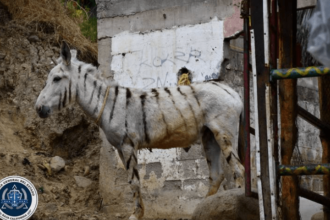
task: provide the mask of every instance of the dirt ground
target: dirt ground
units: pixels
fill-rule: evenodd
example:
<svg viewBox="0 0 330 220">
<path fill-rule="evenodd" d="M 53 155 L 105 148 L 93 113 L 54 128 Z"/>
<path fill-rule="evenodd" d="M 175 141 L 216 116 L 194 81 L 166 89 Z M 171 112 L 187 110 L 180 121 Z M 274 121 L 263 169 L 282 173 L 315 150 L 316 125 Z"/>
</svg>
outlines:
<svg viewBox="0 0 330 220">
<path fill-rule="evenodd" d="M 97 126 L 87 118 L 78 106 L 71 106 L 64 111 L 44 120 L 38 117 L 34 108 L 34 104 L 39 93 L 42 89 L 49 70 L 53 67 L 52 59 L 57 59 L 59 55 L 59 45 L 55 42 L 53 33 L 47 29 L 47 25 L 39 25 L 21 26 L 12 22 L 10 16 L 4 6 L 0 4 L 0 179 L 13 175 L 17 175 L 27 178 L 34 184 L 38 191 L 39 199 L 38 207 L 32 219 L 38 220 L 73 219 L 86 219 L 90 220 L 109 219 L 102 211 L 102 199 L 98 190 L 100 141 Z M 57 173 L 47 169 L 53 156 L 61 156 L 65 161 L 65 168 Z M 79 187 L 73 176 L 83 176 L 93 182 L 87 187 Z"/>
</svg>

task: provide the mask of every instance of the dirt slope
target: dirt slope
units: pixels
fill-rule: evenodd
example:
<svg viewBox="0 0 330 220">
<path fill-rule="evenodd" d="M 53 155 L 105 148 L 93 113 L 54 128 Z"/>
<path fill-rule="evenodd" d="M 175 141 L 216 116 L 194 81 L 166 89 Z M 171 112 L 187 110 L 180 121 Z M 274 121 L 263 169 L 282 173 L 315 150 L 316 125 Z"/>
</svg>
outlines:
<svg viewBox="0 0 330 220">
<path fill-rule="evenodd" d="M 37 211 L 31 219 L 49 220 L 62 219 L 109 219 L 99 211 L 103 204 L 98 189 L 99 167 L 99 155 L 100 141 L 98 137 L 98 128 L 84 114 L 77 106 L 73 106 L 45 120 L 38 118 L 34 108 L 34 104 L 39 93 L 42 89 L 49 71 L 52 67 L 52 59 L 56 59 L 59 54 L 59 47 L 54 38 L 54 33 L 48 31 L 43 27 L 37 25 L 23 26 L 11 22 L 11 18 L 5 7 L 0 4 L 0 179 L 12 175 L 18 175 L 29 179 L 39 191 L 39 203 Z M 57 173 L 50 173 L 46 168 L 53 156 L 61 156 L 66 162 L 65 169 Z M 77 186 L 74 176 L 83 176 L 92 181 L 91 185 L 85 188 Z"/>
</svg>

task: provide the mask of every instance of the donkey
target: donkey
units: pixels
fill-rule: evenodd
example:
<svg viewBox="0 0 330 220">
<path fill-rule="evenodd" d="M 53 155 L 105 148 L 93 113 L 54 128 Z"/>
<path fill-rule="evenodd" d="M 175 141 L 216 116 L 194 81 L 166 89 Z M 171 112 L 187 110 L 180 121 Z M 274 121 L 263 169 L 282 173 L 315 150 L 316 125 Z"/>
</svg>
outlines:
<svg viewBox="0 0 330 220">
<path fill-rule="evenodd" d="M 156 88 L 145 91 L 138 89 L 121 87 L 114 82 L 106 83 L 98 79 L 98 68 L 80 61 L 75 56 L 76 52 L 72 55 L 67 44 L 63 41 L 61 49 L 61 54 L 55 67 L 50 71 L 47 81 L 36 102 L 35 107 L 38 114 L 41 118 L 46 118 L 54 112 L 59 111 L 73 102 L 77 102 L 87 115 L 94 119 L 104 132 L 108 141 L 116 148 L 121 159 L 128 172 L 128 179 L 133 193 L 135 206 L 129 220 L 141 219 L 144 213 L 144 208 L 140 191 L 140 180 L 137 167 L 138 163 L 137 150 L 145 148 L 151 148 L 167 149 L 177 147 L 188 147 L 197 141 L 202 140 L 205 153 L 210 172 L 210 184 L 207 196 L 215 194 L 224 178 L 224 176 L 220 170 L 220 154 L 222 153 L 228 164 L 230 174 L 234 175 L 236 187 L 244 187 L 244 169 L 239 160 L 238 155 L 233 147 L 243 105 L 238 94 L 232 89 L 226 85 L 218 82 L 196 83 L 192 85 L 167 88 Z"/>
</svg>

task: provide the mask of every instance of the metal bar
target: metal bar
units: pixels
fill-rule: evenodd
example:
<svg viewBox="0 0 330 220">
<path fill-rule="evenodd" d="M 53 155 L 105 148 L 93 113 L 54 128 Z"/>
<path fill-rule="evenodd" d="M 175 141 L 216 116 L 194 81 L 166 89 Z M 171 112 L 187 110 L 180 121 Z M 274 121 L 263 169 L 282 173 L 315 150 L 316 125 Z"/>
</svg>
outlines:
<svg viewBox="0 0 330 220">
<path fill-rule="evenodd" d="M 249 72 L 249 24 L 248 9 L 249 9 L 248 0 L 244 1 L 244 10 L 242 13 L 244 17 L 244 128 L 245 162 L 244 160 L 245 168 L 245 195 L 249 197 L 253 196 L 252 195 L 251 188 L 251 160 L 250 155 L 251 157 L 250 148 L 250 86 L 249 79 L 250 81 Z"/>
<path fill-rule="evenodd" d="M 257 180 L 258 196 L 259 204 L 260 220 L 264 220 L 265 218 L 264 208 L 263 199 L 263 194 L 261 178 L 260 156 L 259 132 L 259 128 L 258 124 L 259 124 L 258 104 L 257 83 L 256 59 L 255 48 L 254 30 L 251 30 L 251 42 L 252 62 L 253 82 L 254 99 L 255 117 L 254 122 L 255 120 L 255 132 L 256 152 L 256 162 L 257 176 Z"/>
<path fill-rule="evenodd" d="M 328 208 L 330 208 L 330 199 L 326 197 L 309 190 L 302 188 L 300 188 L 298 192 L 299 192 L 299 196 L 315 202 L 323 205 L 327 207 Z"/>
<path fill-rule="evenodd" d="M 322 121 L 310 113 L 306 110 L 299 106 L 298 107 L 298 113 L 300 117 L 301 117 L 319 129 L 325 132 L 329 133 L 330 131 L 330 125 L 327 124 Z"/>
<path fill-rule="evenodd" d="M 268 149 L 268 156 L 269 176 L 270 189 L 271 197 L 271 201 L 272 219 L 275 220 L 277 219 L 277 206 L 275 198 L 276 193 L 275 190 L 276 183 L 275 182 L 275 163 L 273 155 L 273 140 L 272 127 L 273 129 L 272 120 L 270 106 L 271 101 L 270 100 L 270 87 L 268 84 L 266 87 L 266 107 L 267 125 L 267 129 Z"/>
<path fill-rule="evenodd" d="M 326 164 L 321 164 L 297 166 L 283 165 L 279 165 L 279 173 L 281 176 L 285 176 L 304 175 L 323 175 L 330 174 L 330 163 Z"/>
<path fill-rule="evenodd" d="M 273 81 L 283 79 L 294 79 L 308 77 L 318 77 L 324 75 L 330 75 L 330 69 L 327 67 L 317 66 L 319 67 L 311 66 L 313 67 L 300 68 L 280 69 L 272 69 L 270 72 L 270 80 Z"/>
</svg>

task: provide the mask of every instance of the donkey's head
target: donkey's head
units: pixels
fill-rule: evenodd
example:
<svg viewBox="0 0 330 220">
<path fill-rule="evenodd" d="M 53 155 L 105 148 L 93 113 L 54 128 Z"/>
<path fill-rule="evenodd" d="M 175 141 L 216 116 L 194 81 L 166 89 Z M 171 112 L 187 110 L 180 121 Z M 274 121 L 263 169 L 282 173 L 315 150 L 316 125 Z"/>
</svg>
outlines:
<svg viewBox="0 0 330 220">
<path fill-rule="evenodd" d="M 71 53 L 69 48 L 67 44 L 63 41 L 61 49 L 60 57 L 57 64 L 50 72 L 47 79 L 46 84 L 39 96 L 36 102 L 35 107 L 37 112 L 41 118 L 46 118 L 52 113 L 57 110 L 63 108 L 72 101 L 72 97 L 75 91 L 75 88 L 72 84 L 73 80 L 72 78 L 74 74 L 73 73 L 78 71 L 78 65 L 74 62 L 76 61 L 75 57 L 71 58 Z"/>
</svg>

